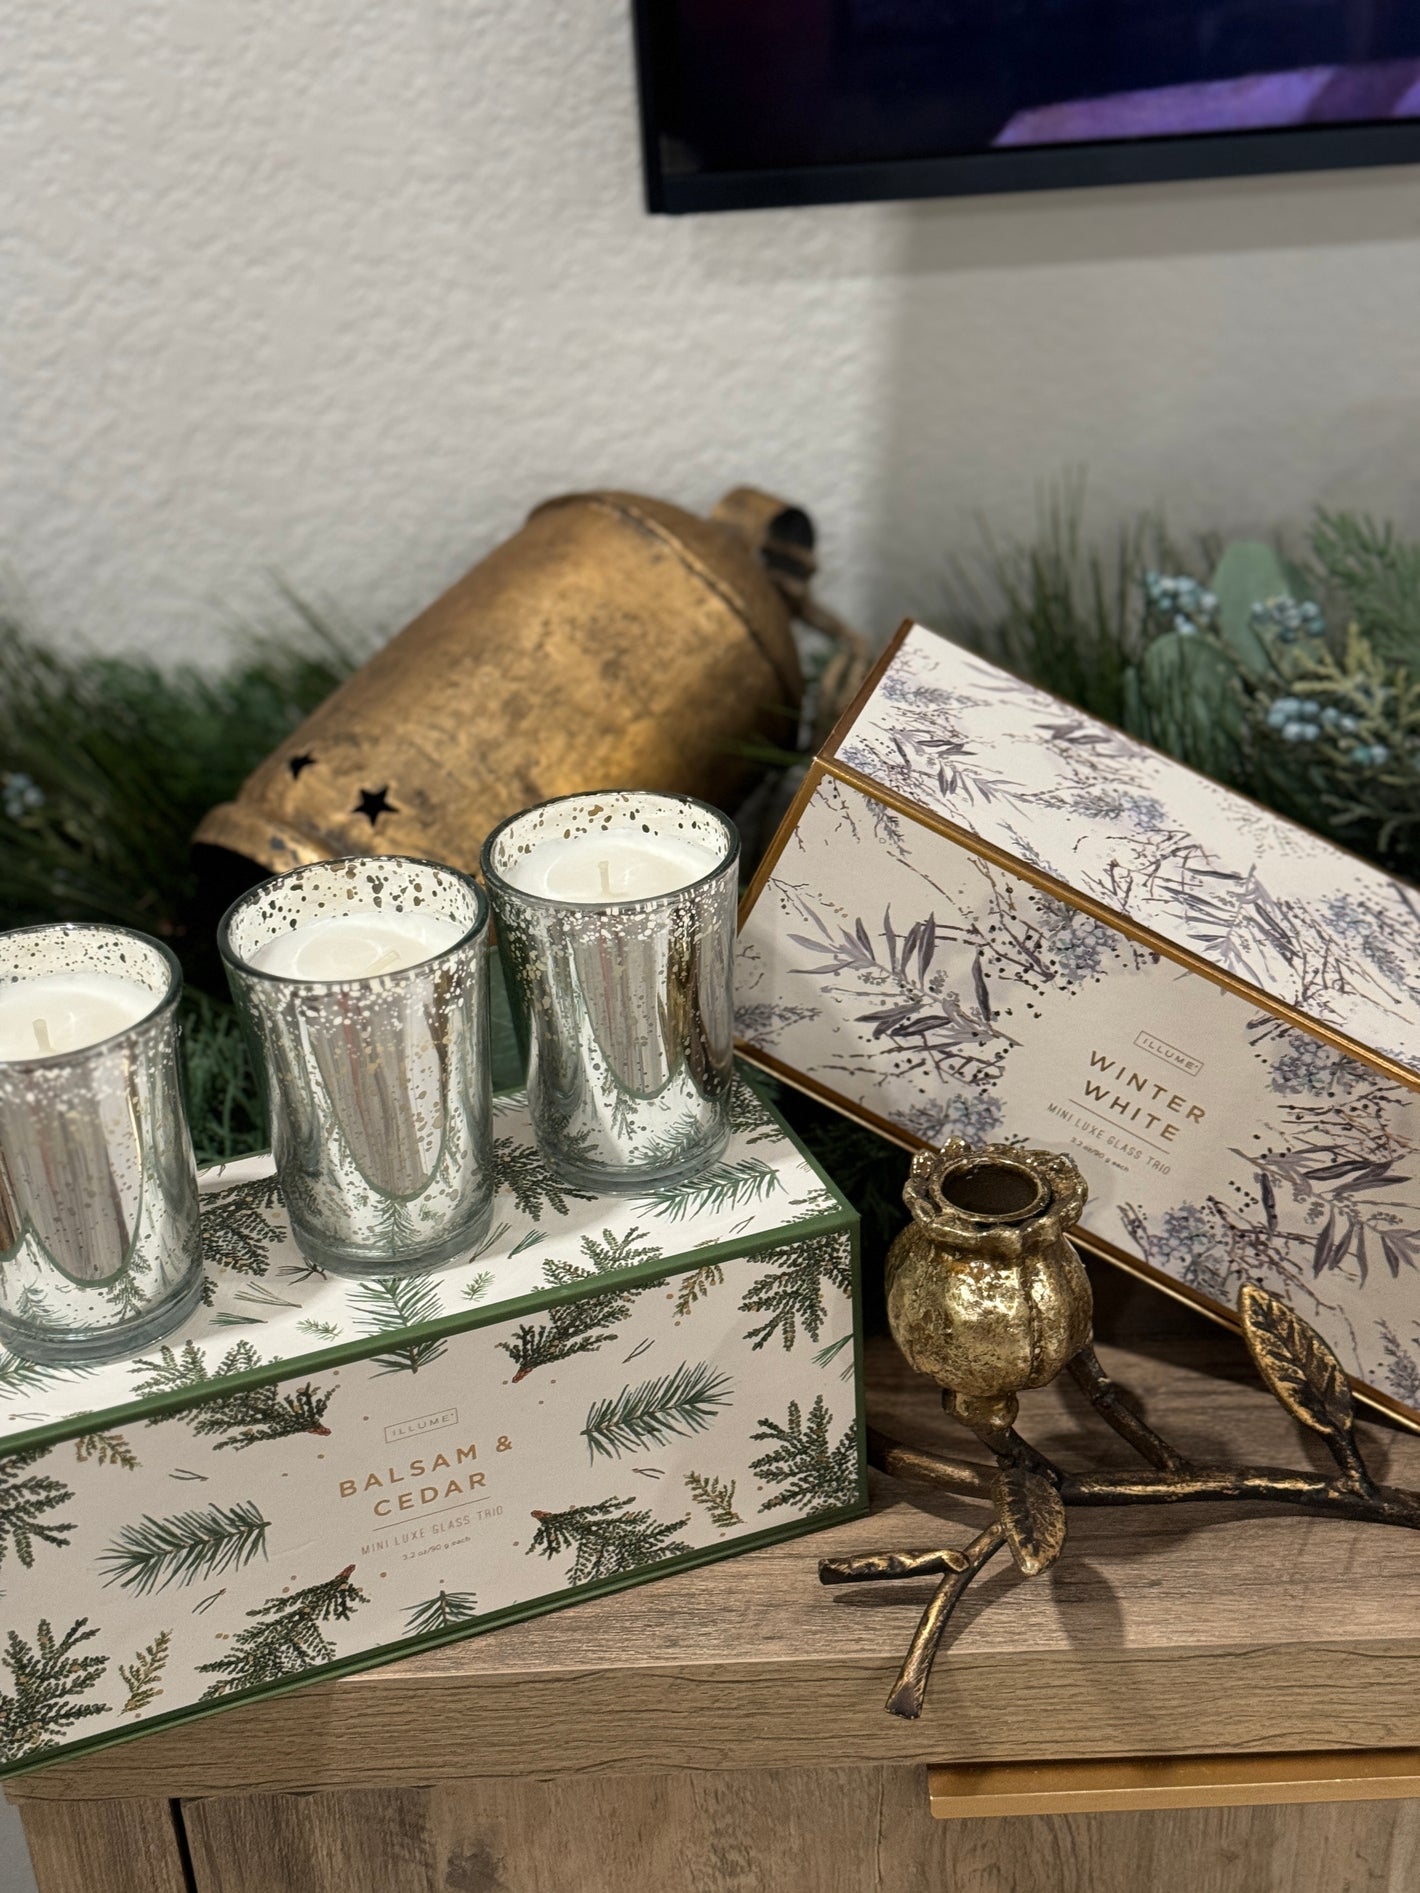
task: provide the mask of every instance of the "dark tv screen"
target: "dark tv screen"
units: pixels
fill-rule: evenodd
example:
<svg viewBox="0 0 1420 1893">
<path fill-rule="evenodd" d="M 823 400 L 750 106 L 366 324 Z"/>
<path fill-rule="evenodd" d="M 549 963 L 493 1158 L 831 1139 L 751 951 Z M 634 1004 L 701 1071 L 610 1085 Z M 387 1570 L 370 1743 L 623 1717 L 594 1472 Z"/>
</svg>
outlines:
<svg viewBox="0 0 1420 1893">
<path fill-rule="evenodd" d="M 669 211 L 1024 188 L 1403 161 L 1420 156 L 1420 0 L 637 0 L 637 31 L 648 197 L 652 209 Z"/>
</svg>

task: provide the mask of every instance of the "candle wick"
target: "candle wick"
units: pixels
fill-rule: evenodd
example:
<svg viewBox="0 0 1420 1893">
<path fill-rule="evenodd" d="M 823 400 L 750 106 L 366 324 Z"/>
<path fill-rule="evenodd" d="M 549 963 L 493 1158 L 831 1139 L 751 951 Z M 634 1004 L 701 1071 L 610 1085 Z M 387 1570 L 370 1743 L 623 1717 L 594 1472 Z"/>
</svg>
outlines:
<svg viewBox="0 0 1420 1893">
<path fill-rule="evenodd" d="M 45 1053 L 51 1053 L 54 1049 L 46 1019 L 37 1017 L 32 1023 L 34 1034 L 40 1050 Z"/>
<path fill-rule="evenodd" d="M 611 881 L 610 863 L 603 858 L 598 863 L 602 892 L 604 897 L 610 897 L 613 892 Z"/>
<path fill-rule="evenodd" d="M 398 949 L 389 946 L 379 957 L 370 969 L 372 975 L 377 974 L 387 969 L 399 960 L 400 956 Z"/>
</svg>

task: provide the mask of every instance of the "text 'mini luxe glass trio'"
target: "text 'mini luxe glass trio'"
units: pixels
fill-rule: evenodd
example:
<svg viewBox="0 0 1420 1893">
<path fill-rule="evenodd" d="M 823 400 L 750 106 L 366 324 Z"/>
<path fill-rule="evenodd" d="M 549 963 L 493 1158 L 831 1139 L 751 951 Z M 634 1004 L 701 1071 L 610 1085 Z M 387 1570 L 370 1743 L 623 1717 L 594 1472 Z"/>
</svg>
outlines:
<svg viewBox="0 0 1420 1893">
<path fill-rule="evenodd" d="M 732 963 L 739 842 L 732 822 L 690 797 L 620 791 L 564 797 L 509 818 L 490 834 L 481 857 L 488 897 L 472 878 L 450 868 L 394 855 L 314 862 L 259 885 L 228 909 L 217 934 L 231 987 L 263 1068 L 276 1173 L 299 1247 L 319 1268 L 358 1276 L 438 1265 L 473 1249 L 490 1226 L 493 1190 L 487 951 L 490 899 L 527 1066 L 529 1105 L 542 1155 L 555 1175 L 576 1187 L 617 1194 L 680 1179 L 718 1160 L 728 1140 L 732 1060 Z M 63 922 L 0 934 L 0 1342 L 33 1361 L 81 1365 L 136 1351 L 179 1325 L 197 1305 L 202 1285 L 196 1172 L 177 1071 L 179 964 L 160 942 L 119 926 Z"/>
</svg>

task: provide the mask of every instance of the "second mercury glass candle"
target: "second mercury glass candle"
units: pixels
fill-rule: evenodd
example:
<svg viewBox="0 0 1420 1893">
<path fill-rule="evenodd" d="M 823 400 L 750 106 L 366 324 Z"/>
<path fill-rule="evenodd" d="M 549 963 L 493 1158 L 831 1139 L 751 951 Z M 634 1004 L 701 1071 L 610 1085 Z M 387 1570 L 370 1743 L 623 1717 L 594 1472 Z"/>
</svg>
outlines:
<svg viewBox="0 0 1420 1893">
<path fill-rule="evenodd" d="M 679 1180 L 717 1161 L 728 1141 L 732 1067 L 732 965 L 739 843 L 733 824 L 710 806 L 689 797 L 621 791 L 565 797 L 515 815 L 492 832 L 483 851 L 484 876 L 497 916 L 501 952 L 528 1063 L 529 1106 L 540 1149 L 559 1178 L 586 1189 L 626 1193 Z"/>
<path fill-rule="evenodd" d="M 399 856 L 317 862 L 266 882 L 234 904 L 219 927 L 219 944 L 235 996 L 259 1049 L 265 1073 L 276 1168 L 296 1239 L 310 1260 L 343 1274 L 388 1273 L 455 1259 L 482 1239 L 491 1214 L 491 1079 L 487 1011 L 487 904 L 477 884 L 455 870 Z"/>
</svg>

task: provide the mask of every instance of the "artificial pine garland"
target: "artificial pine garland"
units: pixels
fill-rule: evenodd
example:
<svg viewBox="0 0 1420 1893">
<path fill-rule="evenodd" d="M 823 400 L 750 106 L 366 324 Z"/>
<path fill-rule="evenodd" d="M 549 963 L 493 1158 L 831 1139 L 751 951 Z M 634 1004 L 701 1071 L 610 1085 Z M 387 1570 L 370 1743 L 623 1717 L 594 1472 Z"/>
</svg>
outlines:
<svg viewBox="0 0 1420 1893">
<path fill-rule="evenodd" d="M 979 572 L 958 565 L 944 621 L 968 642 L 1035 683 L 1401 875 L 1420 880 L 1420 546 L 1370 518 L 1319 510 L 1296 551 L 1251 541 L 1180 546 L 1152 514 L 1127 522 L 1106 546 L 1089 543 L 1083 527 L 1083 483 L 1076 479 L 1050 496 L 1035 541 L 1001 547 L 988 538 Z"/>
<path fill-rule="evenodd" d="M 307 613 L 286 642 L 253 641 L 227 666 L 209 671 L 54 650 L 11 614 L 0 616 L 0 929 L 63 919 L 117 923 L 157 935 L 174 949 L 185 973 L 182 1044 L 191 1124 L 199 1163 L 207 1166 L 264 1147 L 265 1135 L 254 1077 L 219 966 L 190 851 L 192 830 L 213 803 L 230 798 L 247 774 L 349 673 L 357 658 Z"/>
</svg>

